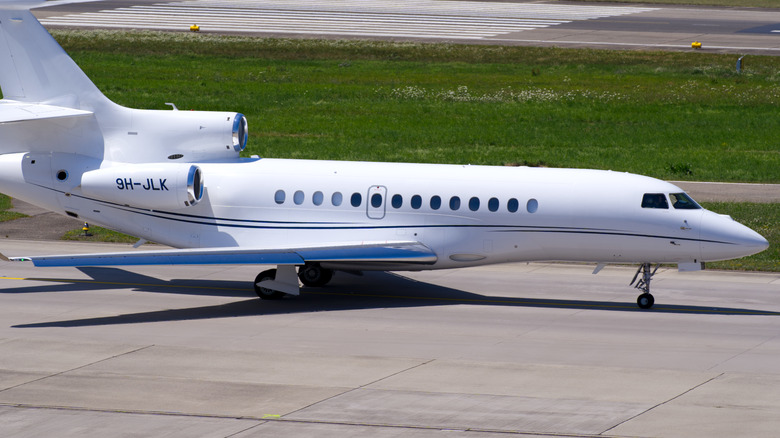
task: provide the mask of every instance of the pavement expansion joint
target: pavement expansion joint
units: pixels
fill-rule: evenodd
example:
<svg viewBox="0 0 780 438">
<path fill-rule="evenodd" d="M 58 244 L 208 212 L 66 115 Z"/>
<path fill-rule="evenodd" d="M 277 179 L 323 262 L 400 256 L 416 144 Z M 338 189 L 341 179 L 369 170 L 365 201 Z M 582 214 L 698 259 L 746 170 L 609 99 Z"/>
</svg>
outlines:
<svg viewBox="0 0 780 438">
<path fill-rule="evenodd" d="M 656 404 L 641 412 L 616 424 L 610 428 L 597 435 L 602 436 L 608 432 L 615 429 L 621 425 L 629 422 L 673 401 L 678 399 L 707 384 L 724 376 L 727 373 L 721 373 L 712 377 L 711 377 L 700 383 L 666 400 Z"/>
<path fill-rule="evenodd" d="M 404 424 L 393 424 L 358 422 L 318 420 L 288 419 L 277 416 L 264 415 L 260 417 L 252 416 L 240 416 L 209 414 L 201 414 L 165 411 L 113 409 L 104 409 L 69 406 L 43 405 L 36 405 L 20 403 L 0 403 L 0 407 L 6 407 L 23 409 L 80 412 L 93 412 L 109 414 L 140 415 L 147 415 L 171 417 L 215 419 L 257 421 L 257 423 L 226 437 L 241 435 L 264 424 L 273 422 L 278 423 L 358 427 L 381 429 L 441 431 L 454 431 L 479 434 L 483 433 L 522 436 L 562 438 L 617 438 L 617 435 L 564 433 L 512 430 L 472 428 L 460 428 L 456 429 L 439 426 L 424 426 Z"/>
<path fill-rule="evenodd" d="M 375 380 L 350 389 L 307 405 L 290 412 L 284 415 L 291 415 L 308 409 L 316 405 L 345 395 L 360 389 L 362 389 L 387 379 L 404 373 L 422 366 L 429 364 L 436 359 L 430 359 L 407 368 L 390 374 Z M 288 420 L 281 417 L 275 418 L 270 418 L 266 416 L 262 419 L 274 420 L 293 421 L 300 421 L 298 420 Z M 332 423 L 326 422 L 328 424 L 343 424 L 336 422 Z M 364 424 L 364 426 L 371 426 L 373 425 Z"/>
<path fill-rule="evenodd" d="M 103 362 L 123 356 L 141 351 L 153 346 L 154 345 L 147 345 L 129 351 L 118 354 L 95 361 L 73 368 L 46 375 L 29 381 L 24 382 L 1 389 L 0 392 L 8 391 L 26 385 L 69 373 Z M 0 405 L 4 405 L 1 402 Z"/>
<path fill-rule="evenodd" d="M 719 362 L 712 365 L 707 371 L 711 371 L 739 357 L 749 353 L 763 346 L 769 342 L 777 339 L 777 336 L 772 336 L 750 347 L 738 352 L 727 358 L 726 358 Z"/>
</svg>

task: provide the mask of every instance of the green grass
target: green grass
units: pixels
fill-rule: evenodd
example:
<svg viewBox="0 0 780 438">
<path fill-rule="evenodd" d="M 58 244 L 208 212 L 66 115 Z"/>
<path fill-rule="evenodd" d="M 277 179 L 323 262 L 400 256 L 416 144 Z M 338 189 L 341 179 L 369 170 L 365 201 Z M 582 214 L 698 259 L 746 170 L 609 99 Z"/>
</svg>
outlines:
<svg viewBox="0 0 780 438">
<path fill-rule="evenodd" d="M 101 89 L 116 102 L 132 107 L 165 109 L 164 102 L 174 101 L 180 109 L 233 110 L 247 114 L 250 124 L 250 144 L 246 152 L 267 157 L 487 164 L 528 163 L 559 167 L 600 168 L 638 173 L 668 179 L 762 182 L 780 182 L 780 125 L 776 108 L 780 100 L 780 57 L 747 56 L 743 75 L 735 73 L 736 56 L 702 53 L 633 52 L 574 49 L 351 41 L 291 40 L 205 35 L 95 31 L 59 31 L 54 34 Z"/>
<path fill-rule="evenodd" d="M 758 271 L 780 271 L 780 204 L 734 203 L 703 203 L 704 208 L 723 214 L 727 214 L 739 222 L 751 228 L 766 238 L 770 242 L 770 247 L 761 253 L 741 259 L 707 263 L 707 268 Z"/>
<path fill-rule="evenodd" d="M 90 226 L 89 235 L 85 235 L 84 231 L 80 228 L 75 229 L 68 232 L 62 236 L 61 240 L 80 241 L 107 242 L 116 243 L 134 243 L 138 241 L 138 238 L 97 226 Z"/>
<path fill-rule="evenodd" d="M 10 197 L 0 194 L 0 222 L 8 221 L 21 218 L 27 216 L 20 213 L 9 211 L 7 211 L 13 207 Z"/>
</svg>

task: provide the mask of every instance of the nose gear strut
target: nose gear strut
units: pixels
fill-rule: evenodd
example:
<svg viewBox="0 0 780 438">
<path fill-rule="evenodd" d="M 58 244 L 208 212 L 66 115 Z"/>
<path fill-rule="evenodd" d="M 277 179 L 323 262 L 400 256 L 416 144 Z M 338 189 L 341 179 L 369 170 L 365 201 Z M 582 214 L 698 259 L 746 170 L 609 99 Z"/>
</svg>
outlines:
<svg viewBox="0 0 780 438">
<path fill-rule="evenodd" d="M 652 263 L 642 263 L 639 267 L 630 284 L 643 292 L 637 299 L 637 305 L 642 309 L 650 309 L 654 304 L 654 298 L 652 294 L 650 294 L 650 283 L 652 278 L 660 267 L 660 264 L 656 265 L 655 269 L 652 269 Z M 640 271 L 642 275 L 640 279 L 639 277 Z"/>
</svg>

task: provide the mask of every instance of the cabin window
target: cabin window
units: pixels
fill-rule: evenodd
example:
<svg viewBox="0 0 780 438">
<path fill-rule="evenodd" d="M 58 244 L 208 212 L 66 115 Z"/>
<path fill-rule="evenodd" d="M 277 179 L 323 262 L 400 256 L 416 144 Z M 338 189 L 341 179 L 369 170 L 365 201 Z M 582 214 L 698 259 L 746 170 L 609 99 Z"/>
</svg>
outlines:
<svg viewBox="0 0 780 438">
<path fill-rule="evenodd" d="M 430 205 L 431 209 L 436 210 L 438 210 L 441 206 L 441 198 L 438 196 L 433 196 L 430 201 Z"/>
<path fill-rule="evenodd" d="M 397 209 L 401 207 L 403 203 L 403 199 L 401 195 L 399 194 L 395 194 L 391 199 L 391 203 L 392 207 Z"/>
<path fill-rule="evenodd" d="M 304 201 L 305 196 L 303 192 L 299 190 L 294 193 L 293 202 L 297 205 L 301 205 Z"/>
<path fill-rule="evenodd" d="M 360 204 L 364 203 L 363 202 L 363 195 L 360 195 L 362 194 L 355 192 L 357 193 L 353 193 L 351 198 L 349 198 L 349 203 L 354 207 L 360 207 Z"/>
<path fill-rule="evenodd" d="M 476 197 L 472 197 L 469 201 L 468 206 L 471 211 L 475 211 L 479 210 L 480 204 L 480 199 Z"/>
<path fill-rule="evenodd" d="M 383 201 L 382 195 L 378 193 L 375 193 L 371 196 L 370 201 L 372 208 L 380 208 L 382 205 L 382 199 Z"/>
<path fill-rule="evenodd" d="M 286 195 L 284 191 L 285 190 L 277 190 L 274 195 L 274 199 L 277 204 L 283 204 L 285 201 Z"/>
<path fill-rule="evenodd" d="M 361 205 L 362 201 L 362 196 L 361 194 L 356 192 L 352 194 L 350 202 L 353 207 L 358 207 Z"/>
<path fill-rule="evenodd" d="M 488 204 L 488 210 L 492 212 L 496 212 L 499 208 L 500 204 L 498 199 L 494 197 L 489 199 Z"/>
<path fill-rule="evenodd" d="M 341 205 L 343 201 L 343 195 L 339 192 L 334 192 L 331 198 L 331 201 L 332 205 L 337 207 Z"/>
<path fill-rule="evenodd" d="M 452 196 L 450 200 L 449 205 L 450 209 L 454 211 L 459 209 L 460 207 L 461 202 L 459 197 L 457 196 Z"/>
<path fill-rule="evenodd" d="M 519 202 L 516 198 L 512 198 L 508 200 L 507 205 L 507 209 L 509 212 L 514 213 L 518 211 L 519 206 Z"/>
<path fill-rule="evenodd" d="M 694 200 L 685 193 L 678 193 L 674 194 L 670 194 L 670 199 L 674 208 L 677 209 L 701 209 L 702 207 L 697 204 Z"/>
<path fill-rule="evenodd" d="M 324 199 L 324 195 L 321 191 L 317 191 L 313 194 L 312 199 L 313 203 L 318 206 L 322 204 Z"/>
<path fill-rule="evenodd" d="M 537 211 L 538 207 L 538 202 L 536 199 L 532 198 L 527 202 L 527 211 L 530 213 L 534 213 Z"/>
<path fill-rule="evenodd" d="M 649 193 L 643 195 L 641 207 L 643 208 L 660 209 L 667 209 L 669 208 L 667 200 L 665 195 L 661 193 Z"/>
<path fill-rule="evenodd" d="M 412 196 L 410 204 L 413 209 L 417 209 L 421 208 L 422 203 L 422 199 L 420 195 L 415 195 L 413 196 Z"/>
</svg>

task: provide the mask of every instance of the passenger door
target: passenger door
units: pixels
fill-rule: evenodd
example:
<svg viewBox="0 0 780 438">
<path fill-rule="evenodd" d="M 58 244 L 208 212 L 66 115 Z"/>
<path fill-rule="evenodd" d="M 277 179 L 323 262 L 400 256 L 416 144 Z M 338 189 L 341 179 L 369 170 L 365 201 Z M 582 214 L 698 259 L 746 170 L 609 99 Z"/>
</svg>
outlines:
<svg viewBox="0 0 780 438">
<path fill-rule="evenodd" d="M 368 189 L 367 204 L 367 216 L 371 219 L 384 219 L 386 208 L 386 199 L 387 189 L 383 186 L 374 185 Z"/>
</svg>

